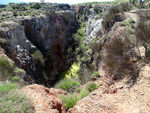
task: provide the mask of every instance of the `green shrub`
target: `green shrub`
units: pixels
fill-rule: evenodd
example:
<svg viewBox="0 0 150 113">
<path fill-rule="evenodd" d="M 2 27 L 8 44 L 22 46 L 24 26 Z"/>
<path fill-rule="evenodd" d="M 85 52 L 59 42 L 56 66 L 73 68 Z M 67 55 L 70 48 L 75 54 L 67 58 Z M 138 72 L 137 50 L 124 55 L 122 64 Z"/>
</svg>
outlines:
<svg viewBox="0 0 150 113">
<path fill-rule="evenodd" d="M 128 26 L 129 27 L 126 27 L 125 31 L 126 30 L 128 34 L 135 34 L 135 33 L 134 29 Z"/>
<path fill-rule="evenodd" d="M 110 26 L 110 22 L 115 20 L 114 19 L 114 18 L 117 14 L 128 11 L 130 10 L 130 6 L 129 3 L 125 2 L 126 3 L 123 3 L 113 6 L 103 15 L 103 19 L 102 24 L 105 29 L 107 29 L 111 27 L 113 26 Z"/>
<path fill-rule="evenodd" d="M 135 23 L 134 19 L 129 19 L 128 23 L 129 21 L 130 25 L 131 23 Z"/>
<path fill-rule="evenodd" d="M 36 51 L 31 55 L 33 59 L 34 59 L 36 64 L 39 65 L 44 66 L 44 62 L 45 62 L 44 58 L 41 52 L 37 50 L 38 51 Z"/>
<path fill-rule="evenodd" d="M 89 91 L 83 91 L 78 94 L 76 95 L 63 95 L 59 97 L 63 102 L 63 105 L 68 109 L 73 108 L 74 105 L 79 101 L 85 97 L 89 95 Z"/>
<path fill-rule="evenodd" d="M 33 9 L 40 9 L 41 8 L 41 4 L 39 3 L 35 3 L 37 4 L 34 4 L 30 7 Z"/>
<path fill-rule="evenodd" d="M 0 44 L 6 44 L 7 42 L 7 40 L 3 38 L 0 38 Z"/>
<path fill-rule="evenodd" d="M 32 103 L 30 99 L 28 99 L 25 95 L 21 94 L 20 93 L 15 91 L 11 91 L 11 92 L 4 94 L 0 94 L 0 113 L 32 113 L 34 112 L 34 108 Z"/>
<path fill-rule="evenodd" d="M 7 27 L 8 25 L 9 24 L 2 23 L 1 22 L 0 27 Z"/>
<path fill-rule="evenodd" d="M 86 90 L 90 91 L 90 92 L 97 88 L 97 84 L 94 82 L 89 82 L 86 86 Z"/>
<path fill-rule="evenodd" d="M 92 75 L 92 77 L 99 77 L 99 72 L 94 72 Z"/>
<path fill-rule="evenodd" d="M 127 26 L 127 22 L 125 21 L 124 21 L 120 23 L 120 26 Z"/>
<path fill-rule="evenodd" d="M 14 75 L 14 73 L 15 67 L 14 62 L 10 62 L 4 57 L 0 57 L 0 80 L 5 80 Z"/>
<path fill-rule="evenodd" d="M 78 87 L 76 90 L 78 93 L 82 91 L 82 88 Z"/>
<path fill-rule="evenodd" d="M 0 94 L 5 93 L 7 93 L 13 90 L 18 89 L 17 85 L 13 83 L 9 83 L 5 84 L 7 83 L 3 84 L 1 82 L 0 89 Z M 0 111 L 0 113 L 1 113 L 1 112 Z"/>
<path fill-rule="evenodd" d="M 57 88 L 60 88 L 68 92 L 75 92 L 73 91 L 77 89 L 76 88 L 80 86 L 80 83 L 78 81 L 69 79 L 65 79 L 57 85 Z"/>
<path fill-rule="evenodd" d="M 13 12 L 13 16 L 18 16 L 18 14 L 15 10 L 15 12 Z"/>
<path fill-rule="evenodd" d="M 75 95 L 66 95 L 58 97 L 63 101 L 63 104 L 67 109 L 72 108 L 73 108 L 73 107 L 79 100 L 79 98 Z"/>
<path fill-rule="evenodd" d="M 15 83 L 20 83 L 21 82 L 21 78 L 17 76 L 15 76 L 11 78 L 11 81 Z"/>
<path fill-rule="evenodd" d="M 79 98 L 80 100 L 89 95 L 90 92 L 87 90 L 83 91 L 82 90 L 79 94 Z"/>
</svg>

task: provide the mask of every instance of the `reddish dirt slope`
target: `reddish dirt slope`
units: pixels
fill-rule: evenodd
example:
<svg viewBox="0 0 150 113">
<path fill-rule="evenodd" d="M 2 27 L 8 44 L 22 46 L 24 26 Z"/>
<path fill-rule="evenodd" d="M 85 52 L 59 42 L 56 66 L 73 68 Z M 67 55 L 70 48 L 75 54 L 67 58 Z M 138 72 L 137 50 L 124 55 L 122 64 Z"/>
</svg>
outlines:
<svg viewBox="0 0 150 113">
<path fill-rule="evenodd" d="M 73 109 L 69 109 L 71 110 L 67 113 L 150 113 L 150 64 L 148 64 L 141 68 L 140 75 L 135 85 L 131 87 L 127 84 L 125 84 L 126 80 L 126 79 L 118 83 L 116 83 L 108 88 L 107 89 L 104 83 L 103 84 L 99 89 L 98 89 L 94 91 L 87 97 L 82 100 L 75 105 Z"/>
<path fill-rule="evenodd" d="M 24 93 L 28 96 L 33 99 L 33 101 L 35 108 L 36 113 L 65 113 L 64 107 L 62 106 L 62 102 L 61 100 L 57 98 L 57 95 L 61 94 L 65 94 L 67 93 L 59 89 L 55 89 L 51 88 L 51 89 L 46 88 L 43 86 L 35 84 L 34 84 L 32 85 L 27 86 L 20 90 L 20 91 Z"/>
</svg>

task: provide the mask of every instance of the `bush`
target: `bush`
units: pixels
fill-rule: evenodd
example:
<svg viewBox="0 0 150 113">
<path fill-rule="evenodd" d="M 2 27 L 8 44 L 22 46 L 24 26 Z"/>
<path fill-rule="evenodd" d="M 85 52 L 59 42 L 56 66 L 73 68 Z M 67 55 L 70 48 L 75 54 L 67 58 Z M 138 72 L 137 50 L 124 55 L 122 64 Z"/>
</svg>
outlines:
<svg viewBox="0 0 150 113">
<path fill-rule="evenodd" d="M 134 19 L 130 19 L 129 21 L 130 25 L 131 23 L 135 23 Z"/>
<path fill-rule="evenodd" d="M 4 57 L 0 57 L 0 80 L 5 80 L 14 75 L 14 73 L 15 67 L 14 62 L 10 62 Z"/>
<path fill-rule="evenodd" d="M 0 94 L 7 93 L 13 90 L 18 89 L 17 85 L 13 83 L 2 84 L 1 82 L 0 89 Z M 0 111 L 0 113 L 1 113 L 1 112 Z"/>
<path fill-rule="evenodd" d="M 3 38 L 0 38 L 0 44 L 6 44 L 7 42 L 7 40 Z"/>
<path fill-rule="evenodd" d="M 128 24 L 126 23 L 128 22 L 124 21 L 120 23 L 120 26 L 126 26 Z"/>
<path fill-rule="evenodd" d="M 17 76 L 15 76 L 11 78 L 11 81 L 14 83 L 20 83 L 21 82 L 21 78 Z"/>
<path fill-rule="evenodd" d="M 97 88 L 97 84 L 94 82 L 89 82 L 86 86 L 86 88 L 85 89 L 91 92 L 92 91 Z"/>
<path fill-rule="evenodd" d="M 73 108 L 73 107 L 79 100 L 79 98 L 75 95 L 69 95 L 65 96 L 66 95 L 58 97 L 63 101 L 63 105 L 68 109 Z"/>
<path fill-rule="evenodd" d="M 114 22 L 115 20 L 114 19 L 117 14 L 128 11 L 130 10 L 130 6 L 129 3 L 125 2 L 127 3 L 122 3 L 118 5 L 113 6 L 103 15 L 103 19 L 102 24 L 105 29 L 107 29 L 113 26 L 110 25 L 110 22 Z"/>
<path fill-rule="evenodd" d="M 103 60 L 104 64 L 104 69 L 106 73 L 105 76 L 111 80 L 119 80 L 125 78 L 123 77 L 128 77 L 129 80 L 133 79 L 135 76 L 133 75 L 136 75 L 135 69 L 135 65 L 134 64 L 130 59 L 134 55 L 135 58 L 137 56 L 134 50 L 132 49 L 134 46 L 129 39 L 123 36 L 123 34 L 121 34 L 117 37 L 114 37 L 114 38 L 110 40 L 111 41 L 107 43 L 104 48 Z M 127 36 L 126 34 L 125 36 Z"/>
<path fill-rule="evenodd" d="M 77 88 L 78 86 L 79 88 L 80 84 L 78 81 L 69 79 L 65 79 L 57 85 L 57 88 L 60 88 L 68 92 L 74 92 Z"/>
<path fill-rule="evenodd" d="M 18 16 L 18 14 L 15 10 L 15 12 L 13 12 L 13 16 Z"/>
<path fill-rule="evenodd" d="M 100 77 L 99 72 L 94 72 L 92 75 L 92 77 L 99 77 L 99 75 Z"/>
<path fill-rule="evenodd" d="M 30 99 L 28 99 L 25 95 L 18 93 L 20 92 L 14 91 L 13 91 L 3 94 L 0 93 L 0 113 L 32 113 L 34 112 L 34 108 Z"/>
<path fill-rule="evenodd" d="M 79 94 L 79 98 L 80 100 L 89 95 L 90 92 L 87 90 L 83 91 L 82 90 Z"/>
<path fill-rule="evenodd" d="M 40 9 L 41 8 L 41 4 L 39 3 L 35 3 L 37 4 L 34 4 L 30 7 L 33 9 Z"/>
<path fill-rule="evenodd" d="M 63 105 L 68 109 L 73 108 L 74 105 L 79 101 L 85 97 L 89 95 L 89 91 L 83 91 L 81 92 L 77 95 L 63 95 L 59 97 L 63 102 Z"/>
<path fill-rule="evenodd" d="M 37 65 L 42 66 L 44 66 L 44 62 L 45 62 L 44 58 L 41 52 L 37 50 L 38 51 L 35 51 L 32 55 L 32 57 Z"/>
<path fill-rule="evenodd" d="M 1 22 L 0 27 L 7 27 L 8 25 L 9 24 L 2 23 Z"/>
</svg>

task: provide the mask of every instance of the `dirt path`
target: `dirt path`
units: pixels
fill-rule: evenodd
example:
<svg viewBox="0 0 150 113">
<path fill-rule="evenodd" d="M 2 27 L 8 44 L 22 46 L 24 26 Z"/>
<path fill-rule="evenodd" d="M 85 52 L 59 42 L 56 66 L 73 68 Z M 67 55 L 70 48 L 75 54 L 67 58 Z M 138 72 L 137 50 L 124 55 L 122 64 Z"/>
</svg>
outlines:
<svg viewBox="0 0 150 113">
<path fill-rule="evenodd" d="M 108 91 L 103 89 L 105 87 L 103 86 L 91 93 L 90 95 L 79 102 L 77 104 L 73 109 L 68 112 L 73 113 L 150 113 L 150 63 L 148 66 L 148 64 L 142 68 L 140 74 L 139 78 L 138 78 L 137 82 L 133 87 L 129 88 L 130 87 L 126 84 L 125 83 L 126 79 L 110 87 L 110 88 Z"/>
</svg>

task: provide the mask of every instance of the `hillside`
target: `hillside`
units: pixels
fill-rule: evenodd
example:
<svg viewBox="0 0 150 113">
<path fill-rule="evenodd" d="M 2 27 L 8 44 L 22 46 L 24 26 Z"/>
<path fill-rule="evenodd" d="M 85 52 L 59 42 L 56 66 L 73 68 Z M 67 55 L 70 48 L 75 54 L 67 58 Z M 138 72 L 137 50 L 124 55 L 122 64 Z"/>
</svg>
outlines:
<svg viewBox="0 0 150 113">
<path fill-rule="evenodd" d="M 134 5 L 127 2 L 121 2 L 102 3 L 92 2 L 94 3 L 89 3 L 73 5 L 63 4 L 41 3 L 27 3 L 15 4 L 11 3 L 7 5 L 0 5 L 0 99 L 0 113 L 16 113 L 30 113 L 34 112 L 39 113 L 136 113 L 149 113 L 150 111 L 149 99 L 150 75 L 150 27 L 149 18 L 150 20 L 149 3 L 141 4 L 137 3 Z"/>
</svg>

